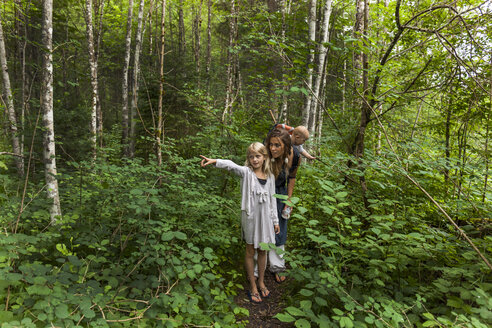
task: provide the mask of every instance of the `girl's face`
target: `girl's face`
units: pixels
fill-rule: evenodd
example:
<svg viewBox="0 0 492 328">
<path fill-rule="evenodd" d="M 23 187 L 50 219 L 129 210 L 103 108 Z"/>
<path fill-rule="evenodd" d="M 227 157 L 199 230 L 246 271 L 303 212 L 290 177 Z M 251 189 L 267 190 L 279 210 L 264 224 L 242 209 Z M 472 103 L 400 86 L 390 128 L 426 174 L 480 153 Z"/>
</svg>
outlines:
<svg viewBox="0 0 492 328">
<path fill-rule="evenodd" d="M 271 153 L 273 158 L 279 158 L 284 152 L 284 144 L 279 137 L 272 137 L 270 140 L 269 148 L 270 152 Z"/>
<path fill-rule="evenodd" d="M 257 152 L 251 152 L 248 156 L 248 160 L 253 169 L 261 169 L 265 160 L 265 157 L 261 154 Z"/>
</svg>

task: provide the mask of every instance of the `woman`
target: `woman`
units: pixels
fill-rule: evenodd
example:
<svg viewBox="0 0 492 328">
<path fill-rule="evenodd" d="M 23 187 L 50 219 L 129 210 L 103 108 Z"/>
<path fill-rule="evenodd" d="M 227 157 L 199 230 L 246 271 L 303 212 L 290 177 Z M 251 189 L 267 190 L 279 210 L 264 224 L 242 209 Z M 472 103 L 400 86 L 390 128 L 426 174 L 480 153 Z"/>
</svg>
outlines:
<svg viewBox="0 0 492 328">
<path fill-rule="evenodd" d="M 298 151 L 292 147 L 290 135 L 286 131 L 273 129 L 268 135 L 265 141 L 265 145 L 268 151 L 269 156 L 271 160 L 272 170 L 275 177 L 275 190 L 276 194 L 287 195 L 289 199 L 292 196 L 296 179 L 296 175 L 300 162 L 300 156 Z M 283 200 L 277 198 L 277 210 L 279 221 L 280 233 L 275 236 L 276 240 L 276 246 L 283 250 L 287 239 L 287 223 L 290 216 L 290 206 L 286 205 Z M 285 260 L 274 251 L 269 251 L 270 269 L 275 275 L 276 281 L 280 283 L 285 280 L 285 276 L 279 276 L 279 272 L 285 271 Z"/>
</svg>

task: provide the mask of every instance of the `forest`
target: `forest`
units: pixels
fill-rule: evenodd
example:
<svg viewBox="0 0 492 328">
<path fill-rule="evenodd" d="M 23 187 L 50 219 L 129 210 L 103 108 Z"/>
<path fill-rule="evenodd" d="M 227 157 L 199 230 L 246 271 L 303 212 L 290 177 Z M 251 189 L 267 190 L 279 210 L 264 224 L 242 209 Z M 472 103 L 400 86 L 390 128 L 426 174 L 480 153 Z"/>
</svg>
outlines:
<svg viewBox="0 0 492 328">
<path fill-rule="evenodd" d="M 251 327 L 255 309 L 246 308 L 236 301 L 245 297 L 244 247 L 240 224 L 240 180 L 228 172 L 200 168 L 200 155 L 244 163 L 248 144 L 263 141 L 275 122 L 306 126 L 311 135 L 304 146 L 317 159 L 301 161 L 292 198 L 288 201 L 293 207 L 285 256 L 288 265 L 287 282 L 282 284 L 281 310 L 267 318 L 270 327 L 490 327 L 492 323 L 492 190 L 491 186 L 492 72 L 492 4 L 484 0 L 2 0 L 0 7 L 1 122 L 0 148 L 0 327 Z"/>
</svg>

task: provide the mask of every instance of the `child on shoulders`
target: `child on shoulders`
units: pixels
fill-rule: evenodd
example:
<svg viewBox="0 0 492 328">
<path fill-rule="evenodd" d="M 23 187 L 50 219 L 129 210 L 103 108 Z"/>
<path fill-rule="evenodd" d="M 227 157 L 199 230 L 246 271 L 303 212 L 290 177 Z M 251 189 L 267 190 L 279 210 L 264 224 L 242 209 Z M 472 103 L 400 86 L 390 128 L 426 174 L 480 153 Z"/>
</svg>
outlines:
<svg viewBox="0 0 492 328">
<path fill-rule="evenodd" d="M 301 125 L 294 128 L 294 127 L 284 124 L 276 124 L 275 127 L 276 129 L 283 130 L 287 131 L 291 136 L 292 143 L 293 147 L 297 149 L 299 153 L 308 159 L 313 160 L 317 158 L 308 153 L 302 146 L 309 137 L 309 132 L 307 128 Z"/>
</svg>

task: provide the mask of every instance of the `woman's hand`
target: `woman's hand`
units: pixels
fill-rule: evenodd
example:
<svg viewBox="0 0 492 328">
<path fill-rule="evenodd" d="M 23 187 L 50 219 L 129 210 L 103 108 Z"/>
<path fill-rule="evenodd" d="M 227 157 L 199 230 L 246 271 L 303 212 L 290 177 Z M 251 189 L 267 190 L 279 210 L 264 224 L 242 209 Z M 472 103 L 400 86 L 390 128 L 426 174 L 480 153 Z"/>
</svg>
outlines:
<svg viewBox="0 0 492 328">
<path fill-rule="evenodd" d="M 274 228 L 275 234 L 279 234 L 280 232 L 280 228 L 278 224 L 273 226 L 275 227 Z"/>
<path fill-rule="evenodd" d="M 200 156 L 202 159 L 201 163 L 201 167 L 204 167 L 211 164 L 214 164 L 218 161 L 215 159 L 210 159 L 204 156 L 200 155 Z"/>
</svg>

